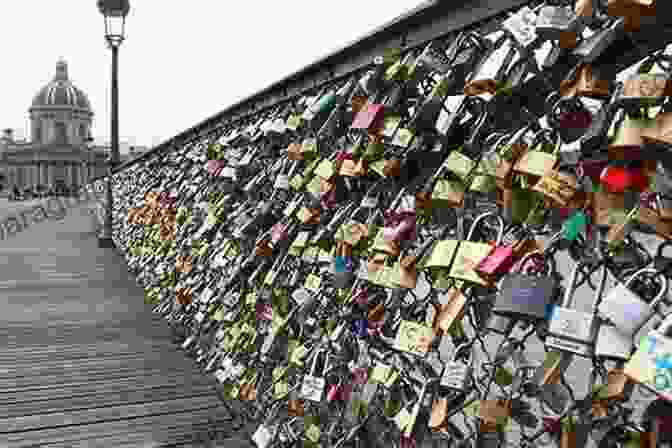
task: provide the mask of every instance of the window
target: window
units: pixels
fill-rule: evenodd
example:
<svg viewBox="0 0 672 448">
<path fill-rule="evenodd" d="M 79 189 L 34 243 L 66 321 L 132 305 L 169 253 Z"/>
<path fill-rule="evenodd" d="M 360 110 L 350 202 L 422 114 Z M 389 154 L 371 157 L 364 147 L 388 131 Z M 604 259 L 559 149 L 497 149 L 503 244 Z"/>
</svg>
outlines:
<svg viewBox="0 0 672 448">
<path fill-rule="evenodd" d="M 68 142 L 67 133 L 67 129 L 65 123 L 60 122 L 56 122 L 54 125 L 55 137 L 55 143 L 60 144 L 67 144 Z"/>
<path fill-rule="evenodd" d="M 79 130 L 80 136 L 85 142 L 87 138 L 87 131 L 86 126 L 85 124 L 81 124 Z"/>
<path fill-rule="evenodd" d="M 40 122 L 38 121 L 34 126 L 34 131 L 33 140 L 36 142 L 41 142 L 42 140 L 42 127 Z"/>
</svg>

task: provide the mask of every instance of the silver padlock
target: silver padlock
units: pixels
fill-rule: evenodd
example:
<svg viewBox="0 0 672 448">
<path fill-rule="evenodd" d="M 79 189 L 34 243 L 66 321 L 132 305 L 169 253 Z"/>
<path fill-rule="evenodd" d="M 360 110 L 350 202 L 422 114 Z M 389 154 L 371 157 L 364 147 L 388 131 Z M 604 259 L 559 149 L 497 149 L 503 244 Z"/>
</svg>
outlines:
<svg viewBox="0 0 672 448">
<path fill-rule="evenodd" d="M 599 357 L 624 361 L 630 359 L 637 333 L 655 313 L 655 305 L 666 296 L 668 282 L 666 277 L 661 275 L 663 282 L 661 290 L 651 304 L 646 304 L 633 292 L 627 286 L 639 275 L 646 273 L 655 273 L 655 269 L 645 268 L 632 275 L 624 285 L 619 285 L 604 298 L 599 310 L 609 298 L 613 307 L 608 307 L 610 316 L 617 316 L 616 320 L 620 322 L 624 320 L 628 321 L 625 327 L 635 326 L 634 330 L 624 330 L 610 318 L 611 322 L 603 322 L 599 330 L 596 344 L 595 355 Z M 638 316 L 634 316 L 630 322 L 627 318 L 629 312 L 627 308 L 631 305 L 638 310 Z M 645 316 L 642 321 L 639 316 Z"/>
<path fill-rule="evenodd" d="M 536 27 L 537 17 L 534 11 L 525 6 L 502 22 L 501 25 L 504 30 L 514 37 L 519 46 L 526 48 L 530 46 L 537 38 Z"/>
<path fill-rule="evenodd" d="M 545 40 L 561 40 L 563 33 L 576 31 L 579 26 L 579 22 L 576 14 L 572 9 L 561 6 L 553 6 L 547 5 L 540 8 L 536 18 L 535 28 L 536 34 Z"/>
<path fill-rule="evenodd" d="M 645 302 L 639 295 L 630 289 L 630 286 L 639 276 L 649 274 L 656 274 L 656 270 L 652 268 L 645 268 L 636 272 L 623 283 L 620 283 L 605 296 L 597 309 L 602 315 L 608 319 L 623 333 L 630 337 L 636 333 L 655 312 L 656 305 L 667 297 L 668 287 L 669 286 L 667 277 L 663 275 L 659 275 L 661 282 L 661 287 L 658 293 L 650 303 Z"/>
<path fill-rule="evenodd" d="M 440 386 L 457 391 L 466 391 L 473 371 L 473 347 L 469 344 L 462 344 L 457 347 L 450 359 L 444 367 L 440 382 Z M 468 357 L 466 360 L 457 360 L 464 350 L 469 350 Z"/>
<path fill-rule="evenodd" d="M 318 361 L 323 350 L 319 350 L 313 355 L 313 359 L 309 373 L 304 376 L 301 388 L 301 394 L 302 398 L 315 402 L 322 402 L 324 395 L 324 391 L 326 384 L 325 378 L 321 376 L 317 376 L 317 369 Z M 329 352 L 327 352 L 325 358 L 325 368 L 327 363 L 328 365 Z"/>
<path fill-rule="evenodd" d="M 614 325 L 608 322 L 602 322 L 598 334 L 595 347 L 595 357 L 619 360 L 626 360 L 630 358 L 632 350 L 634 346 L 632 336 L 622 332 Z"/>
<path fill-rule="evenodd" d="M 257 429 L 251 437 L 257 448 L 267 448 L 277 437 L 279 426 L 278 424 L 272 424 L 276 413 L 275 414 L 272 410 L 270 414 L 265 420 Z"/>
<path fill-rule="evenodd" d="M 547 348 L 554 349 L 586 357 L 592 357 L 594 353 L 596 340 L 600 322 L 596 311 L 596 306 L 605 286 L 607 274 L 606 266 L 601 266 L 601 277 L 599 286 L 596 291 L 593 304 L 593 312 L 580 311 L 572 308 L 574 300 L 576 280 L 582 263 L 577 263 L 573 269 L 570 279 L 562 304 L 554 308 L 548 329 L 549 335 L 546 339 L 545 344 Z"/>
</svg>

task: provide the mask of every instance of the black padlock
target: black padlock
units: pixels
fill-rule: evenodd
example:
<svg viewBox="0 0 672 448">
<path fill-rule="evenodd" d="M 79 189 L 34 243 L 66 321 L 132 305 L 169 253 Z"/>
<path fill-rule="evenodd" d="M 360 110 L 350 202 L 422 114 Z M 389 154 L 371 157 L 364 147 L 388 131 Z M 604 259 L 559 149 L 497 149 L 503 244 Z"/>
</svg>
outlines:
<svg viewBox="0 0 672 448">
<path fill-rule="evenodd" d="M 600 30 L 590 37 L 584 40 L 574 49 L 573 54 L 579 58 L 583 63 L 592 63 L 603 54 L 606 50 L 623 32 L 625 19 L 621 17 L 610 23 L 604 28 Z"/>
<path fill-rule="evenodd" d="M 672 247 L 672 241 L 668 240 L 668 241 L 663 242 L 658 246 L 654 260 L 654 267 L 658 270 L 668 273 L 672 272 L 672 257 L 668 257 L 664 255 L 664 252 L 667 247 Z"/>
</svg>

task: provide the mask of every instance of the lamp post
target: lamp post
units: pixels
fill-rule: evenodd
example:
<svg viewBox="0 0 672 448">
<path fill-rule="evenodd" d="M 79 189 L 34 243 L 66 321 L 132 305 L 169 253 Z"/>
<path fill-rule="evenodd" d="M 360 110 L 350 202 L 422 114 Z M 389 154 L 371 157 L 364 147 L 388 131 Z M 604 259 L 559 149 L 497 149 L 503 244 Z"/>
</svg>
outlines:
<svg viewBox="0 0 672 448">
<path fill-rule="evenodd" d="M 111 97 L 111 149 L 108 167 L 108 173 L 106 193 L 106 214 L 103 230 L 98 239 L 99 247 L 114 248 L 113 238 L 112 240 L 113 225 L 112 171 L 119 164 L 118 107 L 118 51 L 124 39 L 125 19 L 130 9 L 129 0 L 97 0 L 97 6 L 105 20 L 105 37 L 112 54 Z"/>
</svg>

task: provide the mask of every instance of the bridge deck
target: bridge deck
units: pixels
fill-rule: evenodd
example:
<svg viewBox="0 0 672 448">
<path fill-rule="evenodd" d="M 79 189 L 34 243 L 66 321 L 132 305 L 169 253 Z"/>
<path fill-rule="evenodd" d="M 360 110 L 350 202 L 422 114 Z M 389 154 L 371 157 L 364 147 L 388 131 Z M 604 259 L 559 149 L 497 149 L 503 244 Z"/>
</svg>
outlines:
<svg viewBox="0 0 672 448">
<path fill-rule="evenodd" d="M 194 440 L 214 423 L 218 429 L 226 428 L 229 415 L 214 393 L 215 379 L 203 375 L 171 342 L 170 332 L 165 322 L 151 313 L 143 303 L 143 293 L 126 270 L 124 260 L 112 250 L 98 248 L 89 217 L 82 208 L 71 209 L 66 219 L 35 224 L 14 237 L 0 242 L 0 409 L 0 447 L 46 446 L 51 447 L 109 447 L 210 446 Z"/>
</svg>

